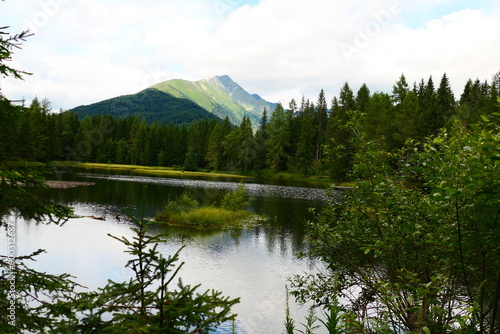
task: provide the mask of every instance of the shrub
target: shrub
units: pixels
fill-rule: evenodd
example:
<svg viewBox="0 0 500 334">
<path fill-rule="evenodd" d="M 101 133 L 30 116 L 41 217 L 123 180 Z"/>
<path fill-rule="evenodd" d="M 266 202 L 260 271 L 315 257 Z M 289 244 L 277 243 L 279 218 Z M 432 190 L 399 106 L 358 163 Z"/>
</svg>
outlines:
<svg viewBox="0 0 500 334">
<path fill-rule="evenodd" d="M 228 210 L 235 211 L 244 210 L 250 205 L 251 199 L 248 195 L 247 191 L 241 183 L 236 190 L 225 194 L 222 199 L 221 203 L 221 207 Z"/>
<path fill-rule="evenodd" d="M 158 213 L 155 220 L 166 221 L 170 220 L 172 216 L 180 214 L 194 209 L 199 206 L 199 202 L 194 198 L 192 194 L 185 192 L 176 200 L 171 200 L 167 202 L 163 211 Z"/>
</svg>

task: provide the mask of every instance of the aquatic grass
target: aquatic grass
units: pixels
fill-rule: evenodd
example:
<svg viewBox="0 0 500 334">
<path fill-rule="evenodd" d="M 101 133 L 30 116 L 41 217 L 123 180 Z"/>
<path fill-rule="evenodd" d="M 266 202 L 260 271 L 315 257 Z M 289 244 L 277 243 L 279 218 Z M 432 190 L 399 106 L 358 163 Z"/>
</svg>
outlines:
<svg viewBox="0 0 500 334">
<path fill-rule="evenodd" d="M 169 220 L 169 224 L 187 226 L 206 229 L 219 229 L 233 226 L 241 224 L 245 219 L 250 217 L 252 213 L 243 210 L 237 211 L 233 211 L 222 208 L 212 207 L 214 206 L 208 206 L 194 209 L 189 211 L 185 211 L 180 213 L 171 215 Z"/>
<path fill-rule="evenodd" d="M 200 207 L 198 201 L 194 198 L 192 193 L 186 192 L 177 199 L 168 201 L 163 211 L 157 213 L 155 220 L 159 222 L 163 222 L 169 225 L 191 227 L 199 229 L 224 229 L 230 227 L 242 226 L 242 224 L 249 224 L 261 221 L 263 217 L 245 210 L 249 205 L 251 199 L 247 196 L 247 192 L 241 184 L 237 190 L 225 194 L 223 198 L 221 207 L 209 206 Z"/>
</svg>

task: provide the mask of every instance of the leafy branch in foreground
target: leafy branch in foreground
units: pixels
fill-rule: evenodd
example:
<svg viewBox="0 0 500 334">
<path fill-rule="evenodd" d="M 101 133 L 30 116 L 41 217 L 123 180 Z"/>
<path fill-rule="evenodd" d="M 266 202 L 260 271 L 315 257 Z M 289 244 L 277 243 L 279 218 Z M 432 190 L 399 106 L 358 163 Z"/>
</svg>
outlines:
<svg viewBox="0 0 500 334">
<path fill-rule="evenodd" d="M 5 62 L 10 60 L 14 49 L 20 49 L 21 42 L 26 41 L 26 37 L 27 38 L 33 35 L 28 32 L 30 31 L 24 31 L 18 34 L 12 35 L 5 31 L 10 27 L 6 26 L 0 28 L 0 74 L 6 76 L 11 76 L 16 78 L 21 79 L 23 74 L 31 74 L 24 71 L 20 71 L 6 65 Z"/>
<path fill-rule="evenodd" d="M 350 316 L 349 326 L 358 333 L 498 333 L 500 329 L 500 203 L 500 127 L 484 117 L 482 124 L 465 128 L 457 125 L 450 131 L 443 130 L 438 136 L 420 143 L 410 143 L 409 149 L 402 152 L 396 174 L 389 174 L 390 169 L 373 165 L 386 155 L 372 144 L 364 142 L 363 156 L 355 156 L 355 170 L 361 172 L 363 176 L 354 188 L 334 198 L 316 219 L 308 223 L 308 240 L 311 246 L 310 254 L 327 262 L 328 270 L 320 275 L 295 278 L 292 292 L 299 301 L 313 300 L 316 304 L 328 306 L 337 298 L 341 299 Z"/>
</svg>

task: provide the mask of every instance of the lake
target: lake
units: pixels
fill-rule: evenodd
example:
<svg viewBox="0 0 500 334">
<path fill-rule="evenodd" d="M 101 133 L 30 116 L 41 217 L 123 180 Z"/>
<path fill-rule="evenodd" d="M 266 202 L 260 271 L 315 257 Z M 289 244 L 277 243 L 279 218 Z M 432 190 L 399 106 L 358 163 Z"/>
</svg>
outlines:
<svg viewBox="0 0 500 334">
<path fill-rule="evenodd" d="M 153 233 L 168 232 L 168 242 L 160 245 L 159 250 L 166 255 L 172 254 L 185 244 L 179 258 L 186 263 L 179 274 L 185 283 L 194 285 L 201 283 L 200 292 L 210 289 L 221 290 L 224 296 L 240 297 L 242 301 L 232 309 L 237 315 L 238 333 L 284 333 L 285 305 L 287 279 L 295 274 L 314 273 L 323 268 L 323 263 L 309 259 L 298 259 L 295 253 L 305 250 L 304 237 L 304 222 L 313 217 L 310 208 L 320 209 L 326 202 L 326 190 L 310 187 L 306 183 L 277 181 L 272 183 L 246 179 L 243 184 L 254 199 L 249 210 L 268 217 L 266 222 L 253 226 L 216 232 L 174 227 L 158 227 Z M 62 226 L 36 224 L 19 220 L 17 230 L 18 256 L 42 248 L 46 250 L 33 264 L 33 268 L 51 273 L 69 273 L 75 276 L 77 281 L 91 289 L 104 286 L 108 279 L 122 282 L 130 277 L 130 271 L 124 266 L 128 258 L 121 243 L 109 237 L 108 233 L 118 236 L 132 236 L 131 223 L 125 218 L 124 209 L 137 217 L 151 218 L 164 207 L 167 200 L 176 198 L 186 191 L 192 192 L 200 202 L 208 205 L 218 203 L 224 193 L 236 189 L 241 180 L 229 179 L 186 179 L 133 175 L 117 175 L 110 171 L 94 172 L 73 172 L 59 175 L 59 179 L 92 182 L 96 185 L 65 189 L 46 189 L 43 195 L 74 208 L 77 215 L 86 216 L 105 217 L 104 221 L 88 218 L 71 219 Z M 299 329 L 308 311 L 308 306 L 296 305 L 291 297 L 291 312 Z M 229 325 L 219 329 L 219 334 L 228 332 Z M 6 240 L 0 246 L 4 250 Z"/>
</svg>

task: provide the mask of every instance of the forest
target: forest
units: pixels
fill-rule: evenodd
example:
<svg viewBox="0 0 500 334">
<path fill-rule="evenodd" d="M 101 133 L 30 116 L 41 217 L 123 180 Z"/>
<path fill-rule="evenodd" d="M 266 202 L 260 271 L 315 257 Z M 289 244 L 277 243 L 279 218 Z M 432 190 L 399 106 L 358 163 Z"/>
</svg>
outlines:
<svg viewBox="0 0 500 334">
<path fill-rule="evenodd" d="M 497 100 L 499 95 L 498 74 L 493 77 L 492 83 L 468 80 L 459 98 L 453 94 L 447 74 L 443 75 L 437 86 L 431 78 L 410 85 L 403 73 L 393 86 L 392 93 L 372 92 L 364 83 L 355 93 L 346 81 L 338 95 L 328 104 L 322 89 L 316 101 L 292 99 L 287 106 L 279 103 L 273 112 L 264 111 L 256 132 L 252 131 L 251 120 L 246 116 L 238 126 L 232 125 L 227 118 L 223 121 L 203 119 L 189 124 L 163 124 L 135 116 L 123 117 L 96 115 L 80 119 L 71 111 L 52 113 L 50 100 L 35 98 L 29 105 L 16 107 L 18 116 L 0 120 L 0 158 L 41 161 L 75 161 L 142 165 L 149 166 L 171 166 L 188 170 L 206 170 L 227 171 L 259 175 L 275 175 L 282 172 L 295 173 L 302 176 L 321 175 L 340 181 L 348 180 L 361 134 L 368 140 L 377 140 L 386 152 L 395 152 L 404 147 L 409 140 L 419 141 L 437 134 L 439 129 L 448 127 L 457 122 L 466 127 L 491 114 L 500 111 Z"/>
<path fill-rule="evenodd" d="M 222 296 L 218 291 L 195 292 L 199 286 L 184 285 L 177 275 L 182 265 L 176 266 L 180 250 L 165 258 L 156 247 L 168 241 L 163 236 L 149 233 L 150 223 L 132 218 L 134 237 L 110 236 L 125 245 L 131 257 L 125 266 L 132 270 L 132 277 L 126 282 L 109 281 L 105 287 L 96 291 L 78 293 L 79 285 L 70 274 L 52 274 L 33 270 L 26 264 L 42 253 L 42 248 L 27 255 L 11 254 L 17 243 L 12 215 L 39 223 L 62 224 L 75 214 L 72 209 L 37 195 L 32 189 L 44 186 L 44 178 L 34 166 L 17 161 L 88 161 L 171 166 L 187 169 L 226 170 L 247 173 L 297 173 L 301 175 L 326 175 L 336 180 L 356 179 L 352 189 L 330 199 L 314 219 L 306 222 L 308 250 L 304 256 L 320 259 L 327 265 L 326 270 L 316 275 L 300 274 L 290 279 L 290 293 L 299 302 L 311 301 L 325 312 L 325 321 L 319 320 L 332 333 L 494 334 L 500 332 L 500 298 L 499 169 L 500 165 L 499 76 L 497 72 L 491 83 L 468 80 L 460 97 L 454 96 L 445 73 L 436 89 L 432 77 L 411 87 L 403 74 L 395 84 L 391 93 L 371 92 L 365 84 L 355 93 L 346 82 L 329 107 L 322 90 L 316 102 L 292 100 L 286 109 L 281 103 L 270 113 L 265 112 L 255 133 L 247 116 L 237 127 L 227 121 L 203 120 L 190 125 L 159 124 L 135 117 L 121 118 L 97 115 L 80 119 L 72 112 L 52 113 L 49 99 L 34 99 L 28 107 L 0 94 L 0 227 L 5 228 L 8 252 L 0 256 L 0 328 L 3 334 L 27 331 L 34 333 L 207 333 L 222 323 L 237 319 L 230 309 L 240 300 Z M 26 31 L 12 36 L 0 26 L 0 75 L 21 78 L 28 73 L 6 66 L 13 50 L 30 35 Z M 312 312 L 306 319 L 302 333 L 314 333 L 317 319 Z M 286 333 L 296 333 L 295 320 L 286 311 Z"/>
</svg>

